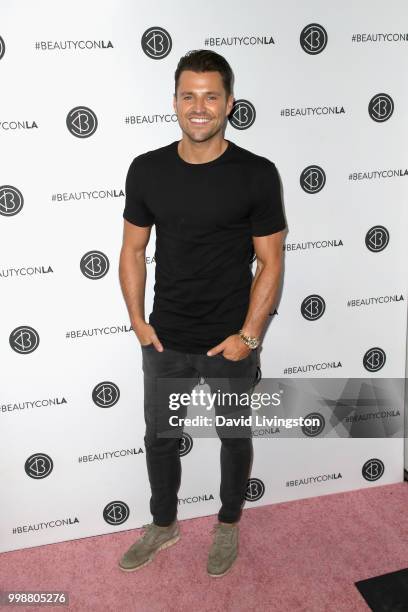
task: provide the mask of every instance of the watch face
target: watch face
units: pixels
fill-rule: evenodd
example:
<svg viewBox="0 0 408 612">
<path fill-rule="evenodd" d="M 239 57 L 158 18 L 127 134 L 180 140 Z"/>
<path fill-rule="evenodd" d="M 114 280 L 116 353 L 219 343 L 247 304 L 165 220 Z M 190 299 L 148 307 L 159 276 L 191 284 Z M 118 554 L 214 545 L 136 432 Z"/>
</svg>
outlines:
<svg viewBox="0 0 408 612">
<path fill-rule="evenodd" d="M 239 335 L 243 341 L 249 348 L 254 349 L 258 347 L 260 343 L 259 339 L 254 337 L 252 338 L 242 333 L 242 330 L 240 330 Z"/>
<path fill-rule="evenodd" d="M 243 334 L 240 334 L 240 336 L 243 342 L 250 348 L 255 348 L 258 346 L 259 342 L 260 341 L 256 338 L 252 338 Z"/>
</svg>

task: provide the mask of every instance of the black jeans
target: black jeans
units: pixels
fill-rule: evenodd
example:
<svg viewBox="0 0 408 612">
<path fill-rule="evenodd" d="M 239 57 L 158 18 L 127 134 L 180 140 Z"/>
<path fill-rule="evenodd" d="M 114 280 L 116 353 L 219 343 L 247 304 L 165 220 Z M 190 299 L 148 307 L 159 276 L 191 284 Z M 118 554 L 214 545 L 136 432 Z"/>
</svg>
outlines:
<svg viewBox="0 0 408 612">
<path fill-rule="evenodd" d="M 182 429 L 179 436 L 160 437 L 156 434 L 162 430 L 159 424 L 163 422 L 163 415 L 169 415 L 168 406 L 158 390 L 158 378 L 179 379 L 179 392 L 190 393 L 202 378 L 211 386 L 211 393 L 225 389 L 250 392 L 256 378 L 257 364 L 257 349 L 251 351 L 248 356 L 237 361 L 229 360 L 221 354 L 210 356 L 203 354 L 186 353 L 166 348 L 161 352 L 157 351 L 153 344 L 141 346 L 143 363 L 144 383 L 144 415 L 146 426 L 144 440 L 146 451 L 147 470 L 151 489 L 150 509 L 155 525 L 168 526 L 177 518 L 178 498 L 177 494 L 181 480 L 180 439 L 182 435 Z M 227 428 L 216 428 L 217 434 L 221 441 L 220 458 L 221 469 L 220 498 L 222 504 L 218 514 L 218 520 L 227 523 L 233 523 L 240 519 L 252 461 L 253 451 L 251 433 L 246 429 L 246 437 L 233 437 L 237 434 L 223 435 Z M 214 406 L 216 414 L 228 415 L 227 409 L 216 402 Z M 245 416 L 250 415 L 250 408 L 244 409 L 240 405 L 239 414 Z M 220 384 L 215 388 L 210 380 Z"/>
</svg>

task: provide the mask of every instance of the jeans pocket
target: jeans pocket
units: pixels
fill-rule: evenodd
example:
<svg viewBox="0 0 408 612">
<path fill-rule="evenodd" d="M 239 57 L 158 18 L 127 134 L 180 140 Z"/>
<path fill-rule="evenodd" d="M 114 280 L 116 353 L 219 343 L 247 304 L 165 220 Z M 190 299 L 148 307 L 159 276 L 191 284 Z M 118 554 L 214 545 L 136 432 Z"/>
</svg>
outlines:
<svg viewBox="0 0 408 612">
<path fill-rule="evenodd" d="M 220 353 L 220 355 L 226 362 L 231 363 L 239 363 L 244 362 L 249 359 L 252 355 L 253 351 L 251 349 L 251 351 L 247 356 L 242 359 L 236 360 L 232 360 L 227 358 L 222 354 L 224 353 Z"/>
</svg>

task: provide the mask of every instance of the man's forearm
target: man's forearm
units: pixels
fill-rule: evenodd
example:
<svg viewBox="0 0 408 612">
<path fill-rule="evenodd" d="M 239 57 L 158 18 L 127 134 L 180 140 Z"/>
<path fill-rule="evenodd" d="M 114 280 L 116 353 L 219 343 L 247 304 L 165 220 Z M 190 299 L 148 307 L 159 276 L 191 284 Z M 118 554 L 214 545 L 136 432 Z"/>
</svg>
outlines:
<svg viewBox="0 0 408 612">
<path fill-rule="evenodd" d="M 145 251 L 138 252 L 131 249 L 126 249 L 122 248 L 120 255 L 119 266 L 119 277 L 122 291 L 126 304 L 133 329 L 136 329 L 139 324 L 145 322 L 144 302 L 145 298 L 146 272 Z"/>
<path fill-rule="evenodd" d="M 281 262 L 277 264 L 262 266 L 258 263 L 255 275 L 252 282 L 250 293 L 250 301 L 248 311 L 242 328 L 247 335 L 259 337 L 272 310 L 280 284 L 281 274 Z"/>
</svg>

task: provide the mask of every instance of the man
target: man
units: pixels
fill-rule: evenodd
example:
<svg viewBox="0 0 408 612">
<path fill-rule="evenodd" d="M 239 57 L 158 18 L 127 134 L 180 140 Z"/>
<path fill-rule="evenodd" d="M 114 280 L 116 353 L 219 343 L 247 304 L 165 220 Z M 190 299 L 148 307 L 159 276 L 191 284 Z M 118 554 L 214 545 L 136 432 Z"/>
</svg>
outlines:
<svg viewBox="0 0 408 612">
<path fill-rule="evenodd" d="M 247 150 L 224 138 L 225 127 L 234 102 L 232 88 L 233 74 L 227 60 L 213 51 L 197 50 L 181 58 L 176 70 L 173 104 L 182 133 L 181 140 L 137 156 L 132 162 L 127 174 L 123 245 L 120 256 L 119 275 L 132 326 L 141 345 L 144 377 L 144 401 L 146 461 L 151 489 L 150 509 L 153 517 L 144 534 L 121 558 L 119 565 L 125 571 L 136 570 L 150 562 L 158 551 L 177 542 L 180 536 L 176 515 L 181 471 L 179 437 L 159 437 L 157 428 L 168 408 L 157 393 L 157 378 L 182 378 L 190 381 L 189 392 L 201 377 L 219 377 L 228 384 L 245 379 L 255 381 L 259 338 L 272 309 L 280 282 L 283 235 L 286 226 L 283 214 L 277 170 L 272 162 Z M 213 531 L 215 535 L 208 557 L 207 572 L 217 578 L 228 572 L 238 555 L 238 526 L 251 465 L 252 439 L 236 437 L 221 437 L 221 508 Z M 144 312 L 146 270 L 145 250 L 153 223 L 156 227 L 156 268 L 154 305 L 147 324 Z M 255 250 L 257 260 L 256 274 L 252 277 L 250 263 Z"/>
</svg>

